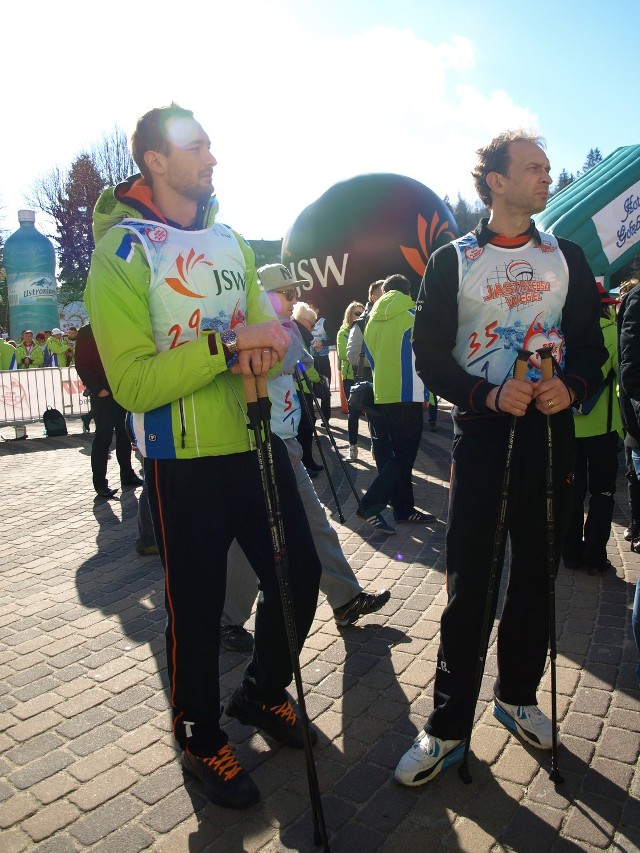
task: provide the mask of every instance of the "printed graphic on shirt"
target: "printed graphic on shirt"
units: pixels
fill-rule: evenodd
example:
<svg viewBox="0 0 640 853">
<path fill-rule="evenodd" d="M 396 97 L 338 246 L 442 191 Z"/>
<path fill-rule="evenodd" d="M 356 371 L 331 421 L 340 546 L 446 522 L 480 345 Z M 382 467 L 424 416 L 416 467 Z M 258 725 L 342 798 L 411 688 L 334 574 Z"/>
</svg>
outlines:
<svg viewBox="0 0 640 853">
<path fill-rule="evenodd" d="M 115 254 L 129 264 L 133 256 L 133 242 L 139 243 L 145 252 L 151 272 L 149 287 L 149 308 L 157 350 L 172 349 L 198 337 L 204 331 L 221 331 L 246 324 L 246 285 L 244 259 L 236 240 L 229 245 L 230 230 L 219 225 L 200 231 L 185 231 L 138 220 L 125 220 L 117 226 L 127 231 Z M 223 266 L 210 258 L 223 259 Z M 226 245 L 220 246 L 222 239 Z"/>
<path fill-rule="evenodd" d="M 458 332 L 453 356 L 465 370 L 498 385 L 510 374 L 519 349 L 525 349 L 534 353 L 529 360 L 528 379 L 539 379 L 540 356 L 534 350 L 547 347 L 562 367 L 564 360 L 564 339 L 561 323 L 568 282 L 565 262 L 552 236 L 546 234 L 541 246 L 531 242 L 526 246 L 515 249 L 493 246 L 479 247 L 474 233 L 456 241 L 460 262 L 460 279 L 458 295 Z"/>
</svg>

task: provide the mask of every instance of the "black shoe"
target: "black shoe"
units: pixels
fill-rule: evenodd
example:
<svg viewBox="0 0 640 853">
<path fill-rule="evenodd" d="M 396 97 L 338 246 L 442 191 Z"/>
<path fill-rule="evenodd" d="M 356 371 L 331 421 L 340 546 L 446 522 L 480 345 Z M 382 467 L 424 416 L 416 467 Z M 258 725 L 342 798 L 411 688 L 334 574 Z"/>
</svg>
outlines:
<svg viewBox="0 0 640 853">
<path fill-rule="evenodd" d="M 394 521 L 398 524 L 409 524 L 434 521 L 436 517 L 432 514 L 419 511 L 414 509 L 414 511 L 405 517 L 401 518 L 394 517 Z"/>
<path fill-rule="evenodd" d="M 316 479 L 318 476 L 318 471 L 307 468 L 306 470 L 308 475 L 310 479 Z"/>
<path fill-rule="evenodd" d="M 584 560 L 568 560 L 563 558 L 564 565 L 569 569 L 574 570 L 581 570 L 584 566 Z"/>
<path fill-rule="evenodd" d="M 383 590 L 375 594 L 372 594 L 362 591 L 347 603 L 333 611 L 336 624 L 341 627 L 347 626 L 356 622 L 361 616 L 376 612 L 384 606 L 390 599 L 390 592 L 387 590 Z"/>
<path fill-rule="evenodd" d="M 394 528 L 389 525 L 379 513 L 370 513 L 369 511 L 357 510 L 355 514 L 379 531 L 387 535 L 392 535 L 396 532 Z"/>
<path fill-rule="evenodd" d="M 304 748 L 303 724 L 296 714 L 289 699 L 285 698 L 284 702 L 269 707 L 258 700 L 252 700 L 245 695 L 242 684 L 234 692 L 226 707 L 226 714 L 231 717 L 246 725 L 253 725 L 280 742 L 292 747 L 300 749 Z M 312 745 L 317 742 L 317 734 L 310 726 L 309 733 Z"/>
<path fill-rule="evenodd" d="M 586 568 L 588 575 L 592 576 L 596 576 L 604 573 L 611 569 L 614 570 L 611 562 L 607 559 L 603 564 L 595 565 L 587 565 Z"/>
<path fill-rule="evenodd" d="M 241 625 L 227 625 L 221 624 L 220 629 L 220 642 L 222 647 L 227 650 L 241 652 L 252 652 L 254 647 L 254 640 L 252 634 Z"/>
<path fill-rule="evenodd" d="M 305 464 L 305 468 L 309 471 L 313 471 L 318 472 L 324 470 L 324 466 L 321 464 L 316 463 L 312 461 L 310 464 Z"/>
<path fill-rule="evenodd" d="M 90 419 L 85 415 L 86 416 L 81 416 L 81 420 L 83 425 L 83 432 L 89 432 L 90 430 Z"/>
<path fill-rule="evenodd" d="M 255 804 L 260 799 L 260 791 L 249 775 L 237 761 L 230 747 L 226 745 L 217 751 L 214 756 L 201 758 L 192 754 L 187 745 L 182 754 L 181 760 L 184 768 L 194 775 L 202 782 L 205 792 L 210 800 L 217 805 L 232 808 L 246 808 Z"/>
<path fill-rule="evenodd" d="M 132 486 L 137 487 L 143 485 L 144 481 L 133 472 L 125 478 L 121 478 L 121 486 L 123 487 Z"/>
<path fill-rule="evenodd" d="M 146 546 L 136 545 L 135 549 L 138 554 L 143 556 L 158 555 L 159 551 L 156 544 L 152 544 Z"/>
<path fill-rule="evenodd" d="M 108 499 L 113 497 L 117 493 L 118 489 L 116 488 L 110 488 L 107 486 L 96 490 L 96 496 L 106 498 Z"/>
</svg>

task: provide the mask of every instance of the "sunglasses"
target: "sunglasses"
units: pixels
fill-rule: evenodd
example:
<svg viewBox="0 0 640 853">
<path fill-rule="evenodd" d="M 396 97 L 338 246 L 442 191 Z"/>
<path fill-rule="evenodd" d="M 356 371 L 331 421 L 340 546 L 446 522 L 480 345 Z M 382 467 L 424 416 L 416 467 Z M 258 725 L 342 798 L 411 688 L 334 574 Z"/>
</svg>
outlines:
<svg viewBox="0 0 640 853">
<path fill-rule="evenodd" d="M 297 292 L 295 288 L 291 288 L 284 291 L 279 290 L 275 292 L 279 293 L 278 294 L 283 296 L 288 302 L 294 302 L 297 298 Z"/>
<path fill-rule="evenodd" d="M 354 314 L 355 317 L 359 317 L 362 316 L 363 312 L 364 311 L 355 311 Z"/>
</svg>

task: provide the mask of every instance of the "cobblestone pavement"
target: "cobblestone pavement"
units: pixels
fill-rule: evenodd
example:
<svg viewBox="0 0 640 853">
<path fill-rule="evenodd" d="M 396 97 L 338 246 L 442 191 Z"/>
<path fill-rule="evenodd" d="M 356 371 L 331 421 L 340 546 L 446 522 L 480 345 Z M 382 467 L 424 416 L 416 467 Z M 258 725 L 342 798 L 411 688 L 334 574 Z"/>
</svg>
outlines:
<svg viewBox="0 0 640 853">
<path fill-rule="evenodd" d="M 305 756 L 268 740 L 238 722 L 222 718 L 242 763 L 251 771 L 263 794 L 259 804 L 244 812 L 225 810 L 206 802 L 198 782 L 182 774 L 170 733 L 163 639 L 163 582 L 159 559 L 135 554 L 136 491 L 121 491 L 115 500 L 94 502 L 89 467 L 90 436 L 83 435 L 77 421 L 66 438 L 43 438 L 41 424 L 28 425 L 29 440 L 0 443 L 2 558 L 0 614 L 0 851 L 133 853 L 145 849 L 166 853 L 313 850 Z M 393 595 L 383 610 L 339 631 L 323 596 L 301 659 L 307 709 L 320 734 L 315 756 L 332 851 L 356 852 L 515 851 L 522 853 L 640 849 L 639 769 L 640 709 L 635 650 L 628 627 L 640 557 L 629 552 L 622 536 L 627 523 L 626 488 L 621 474 L 609 555 L 616 572 L 599 578 L 561 568 L 558 580 L 558 709 L 562 742 L 558 757 L 565 784 L 556 790 L 548 778 L 549 754 L 535 751 L 508 734 L 491 716 L 491 674 L 496 671 L 493 640 L 471 750 L 472 785 L 464 785 L 453 768 L 422 788 L 404 789 L 392 780 L 393 769 L 430 710 L 440 615 L 445 603 L 443 543 L 446 517 L 451 425 L 447 412 L 441 412 L 436 432 L 425 431 L 415 470 L 417 506 L 437 513 L 437 523 L 402 527 L 390 538 L 362 525 L 355 515 L 356 503 L 335 453 L 329 452 L 329 464 L 346 520 L 341 526 L 323 473 L 315 482 L 335 521 L 343 547 L 366 590 L 389 586 Z M 246 660 L 240 653 L 221 653 L 222 697 L 237 685 Z M 360 493 L 368 486 L 373 470 L 363 421 L 359 462 L 349 467 Z M 331 425 L 339 447 L 347 446 L 345 416 L 335 408 Z M 548 670 L 540 694 L 540 706 L 550 712 Z M 114 485 L 119 474 L 114 455 L 109 468 Z"/>
</svg>

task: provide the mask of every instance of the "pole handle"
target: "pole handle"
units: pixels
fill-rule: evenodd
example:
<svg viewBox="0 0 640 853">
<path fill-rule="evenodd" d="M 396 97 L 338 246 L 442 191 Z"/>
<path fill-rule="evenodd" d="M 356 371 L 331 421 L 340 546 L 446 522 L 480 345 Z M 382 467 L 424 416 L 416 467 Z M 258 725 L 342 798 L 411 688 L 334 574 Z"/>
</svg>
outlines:
<svg viewBox="0 0 640 853">
<path fill-rule="evenodd" d="M 268 398 L 267 381 L 268 377 L 264 374 L 255 377 L 255 384 L 257 391 L 257 395 L 258 399 Z"/>
<path fill-rule="evenodd" d="M 521 380 L 525 380 L 528 367 L 528 360 L 532 354 L 531 352 L 523 349 L 518 350 L 517 358 L 514 369 L 514 378 Z"/>
<path fill-rule="evenodd" d="M 540 357 L 540 362 L 541 378 L 544 380 L 552 378 L 554 373 L 554 367 L 551 348 L 542 348 L 537 350 Z"/>
<path fill-rule="evenodd" d="M 256 403 L 258 398 L 256 377 L 252 376 L 248 376 L 243 374 L 242 377 L 244 393 L 247 404 Z"/>
</svg>

